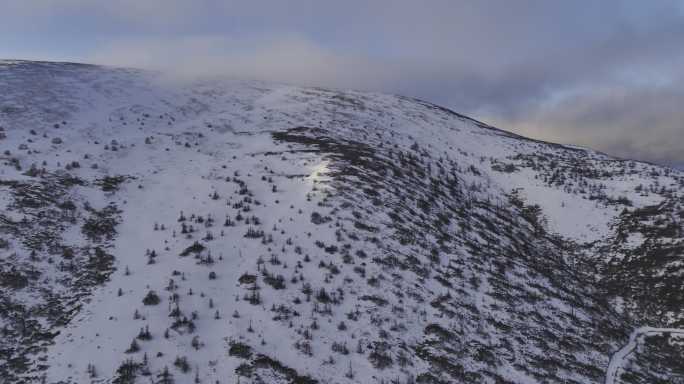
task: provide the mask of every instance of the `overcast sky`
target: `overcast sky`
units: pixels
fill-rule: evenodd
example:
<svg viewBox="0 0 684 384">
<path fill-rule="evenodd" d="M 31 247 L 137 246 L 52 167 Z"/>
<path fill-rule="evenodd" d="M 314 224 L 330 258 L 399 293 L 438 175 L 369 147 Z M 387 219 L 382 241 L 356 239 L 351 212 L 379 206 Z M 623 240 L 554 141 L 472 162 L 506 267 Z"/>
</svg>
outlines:
<svg viewBox="0 0 684 384">
<path fill-rule="evenodd" d="M 435 102 L 507 130 L 542 139 L 588 146 L 622 157 L 684 165 L 684 2 L 661 0 L 612 1 L 490 0 L 354 0 L 336 1 L 314 0 L 253 0 L 249 1 L 187 0 L 0 0 L 0 58 L 14 58 L 80 61 L 160 69 L 185 77 L 215 74 L 300 84 L 362 89 L 403 94 Z"/>
</svg>

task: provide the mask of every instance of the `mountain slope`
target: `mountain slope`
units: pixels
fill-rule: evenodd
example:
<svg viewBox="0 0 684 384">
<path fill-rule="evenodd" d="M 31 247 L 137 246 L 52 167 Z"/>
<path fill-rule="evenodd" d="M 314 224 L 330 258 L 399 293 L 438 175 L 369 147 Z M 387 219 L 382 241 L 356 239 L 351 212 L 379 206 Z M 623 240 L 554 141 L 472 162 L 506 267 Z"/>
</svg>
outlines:
<svg viewBox="0 0 684 384">
<path fill-rule="evenodd" d="M 381 382 L 604 383 L 611 355 L 624 347 L 636 327 L 681 327 L 682 289 L 680 280 L 684 174 L 645 163 L 614 159 L 595 151 L 528 140 L 424 102 L 396 96 L 222 80 L 177 85 L 147 72 L 84 65 L 9 61 L 0 63 L 0 118 L 4 163 L 1 171 L 2 227 L 0 376 L 7 382 L 96 383 L 166 382 L 365 383 Z M 667 334 L 667 352 L 636 354 L 619 378 L 627 383 L 683 380 L 674 362 L 682 354 L 675 334 Z M 663 377 L 662 366 L 673 368 Z"/>
</svg>

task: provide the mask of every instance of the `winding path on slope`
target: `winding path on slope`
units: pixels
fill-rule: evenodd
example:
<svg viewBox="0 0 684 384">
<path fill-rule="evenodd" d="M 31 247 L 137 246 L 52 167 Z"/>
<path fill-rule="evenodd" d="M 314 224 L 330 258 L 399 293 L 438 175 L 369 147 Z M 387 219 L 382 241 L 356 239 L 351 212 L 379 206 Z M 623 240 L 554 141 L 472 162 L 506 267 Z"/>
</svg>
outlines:
<svg viewBox="0 0 684 384">
<path fill-rule="evenodd" d="M 672 328 L 641 327 L 634 330 L 630 336 L 628 343 L 622 348 L 612 355 L 606 374 L 605 384 L 615 384 L 617 381 L 619 371 L 622 367 L 624 360 L 633 352 L 637 345 L 637 340 L 642 336 L 652 334 L 670 333 L 677 334 L 684 334 L 684 329 Z"/>
</svg>

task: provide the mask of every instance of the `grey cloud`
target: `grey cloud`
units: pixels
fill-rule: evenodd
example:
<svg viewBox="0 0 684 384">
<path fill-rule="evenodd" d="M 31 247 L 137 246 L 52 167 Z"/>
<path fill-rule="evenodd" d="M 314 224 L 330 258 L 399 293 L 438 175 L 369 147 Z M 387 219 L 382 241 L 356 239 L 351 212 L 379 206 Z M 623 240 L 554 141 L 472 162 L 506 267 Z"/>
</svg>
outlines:
<svg viewBox="0 0 684 384">
<path fill-rule="evenodd" d="M 508 123 L 522 133 L 549 140 L 554 139 L 596 148 L 624 158 L 634 158 L 675 165 L 682 162 L 682 153 L 684 126 L 684 87 L 680 86 L 642 88 L 638 89 L 623 87 L 589 88 L 581 91 L 576 94 L 538 108 L 526 117 Z"/>
<path fill-rule="evenodd" d="M 181 80 L 188 78 L 222 76 L 246 79 L 255 79 L 314 86 L 320 85 L 343 88 L 359 88 L 372 89 L 381 88 L 397 74 L 391 75 L 391 64 L 384 68 L 381 62 L 370 60 L 362 56 L 352 55 L 341 55 L 300 36 L 293 35 L 274 38 L 242 39 L 233 39 L 220 36 L 198 36 L 179 39 L 142 39 L 117 41 L 98 50 L 90 57 L 91 61 L 99 63 L 158 69 Z"/>
</svg>

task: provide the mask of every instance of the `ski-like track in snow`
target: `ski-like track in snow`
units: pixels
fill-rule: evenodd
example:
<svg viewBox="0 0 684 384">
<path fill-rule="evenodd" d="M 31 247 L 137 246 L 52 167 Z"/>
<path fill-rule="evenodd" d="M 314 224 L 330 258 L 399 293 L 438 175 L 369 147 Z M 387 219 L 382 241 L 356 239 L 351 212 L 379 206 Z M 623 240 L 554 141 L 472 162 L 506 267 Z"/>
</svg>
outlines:
<svg viewBox="0 0 684 384">
<path fill-rule="evenodd" d="M 633 352 L 637 345 L 637 340 L 644 335 L 665 333 L 684 334 L 684 329 L 674 328 L 641 327 L 634 330 L 630 336 L 628 343 L 622 348 L 612 355 L 606 374 L 605 384 L 615 384 L 617 381 L 619 370 L 622 368 L 623 360 Z"/>
</svg>

